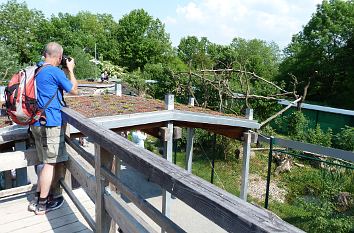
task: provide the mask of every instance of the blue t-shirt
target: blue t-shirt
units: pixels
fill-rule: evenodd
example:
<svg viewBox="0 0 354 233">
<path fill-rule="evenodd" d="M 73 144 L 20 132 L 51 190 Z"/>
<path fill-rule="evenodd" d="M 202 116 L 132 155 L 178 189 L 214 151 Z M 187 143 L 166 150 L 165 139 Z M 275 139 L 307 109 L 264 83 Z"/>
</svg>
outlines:
<svg viewBox="0 0 354 233">
<path fill-rule="evenodd" d="M 37 101 L 39 108 L 43 108 L 47 103 L 57 92 L 57 96 L 53 99 L 49 105 L 45 110 L 46 118 L 46 126 L 61 126 L 62 122 L 61 109 L 63 104 L 62 101 L 62 94 L 63 90 L 67 92 L 71 92 L 73 85 L 68 79 L 63 71 L 57 67 L 49 65 L 42 68 L 36 77 L 37 93 Z M 38 121 L 33 124 L 35 126 L 40 126 Z M 43 65 L 42 61 L 39 65 Z"/>
</svg>

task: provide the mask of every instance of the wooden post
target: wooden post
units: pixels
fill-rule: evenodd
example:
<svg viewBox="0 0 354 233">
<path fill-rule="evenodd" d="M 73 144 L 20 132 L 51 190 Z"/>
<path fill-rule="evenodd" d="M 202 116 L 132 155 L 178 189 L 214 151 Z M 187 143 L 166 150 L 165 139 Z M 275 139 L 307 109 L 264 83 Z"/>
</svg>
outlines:
<svg viewBox="0 0 354 233">
<path fill-rule="evenodd" d="M 72 176 L 69 170 L 65 167 L 63 173 L 64 171 L 64 180 L 68 188 L 72 189 Z M 65 124 L 64 126 L 63 126 L 65 130 L 65 135 L 69 137 L 67 138 L 70 138 L 70 125 L 66 123 Z"/>
<path fill-rule="evenodd" d="M 120 96 L 122 96 L 122 85 L 117 83 L 115 83 L 115 95 Z"/>
<path fill-rule="evenodd" d="M 173 145 L 173 123 L 168 121 L 167 126 L 167 137 L 164 138 L 164 146 L 163 157 L 172 163 Z M 170 193 L 163 189 L 162 192 L 162 212 L 165 216 L 170 217 L 170 209 L 171 197 L 171 193 Z M 174 96 L 169 94 L 165 96 L 165 106 L 167 110 L 174 110 Z M 161 231 L 162 233 L 166 231 L 162 227 Z"/>
<path fill-rule="evenodd" d="M 246 201 L 247 201 L 248 184 L 249 168 L 250 157 L 251 139 L 251 134 L 250 132 L 246 132 L 244 133 L 243 152 L 243 165 L 242 170 L 241 185 L 240 198 Z M 253 109 L 247 109 L 246 112 L 246 118 L 253 120 Z"/>
<path fill-rule="evenodd" d="M 23 186 L 28 184 L 27 173 L 27 167 L 22 168 L 16 169 L 16 186 Z M 16 142 L 15 145 L 15 150 L 26 150 L 26 142 L 24 141 L 20 141 L 22 142 Z"/>
<path fill-rule="evenodd" d="M 112 169 L 113 156 L 108 152 L 95 143 L 95 166 L 96 188 L 96 197 L 95 208 L 96 230 L 97 233 L 108 233 L 115 232 L 115 225 L 112 221 L 112 219 L 107 212 L 104 205 L 104 195 L 106 186 L 108 186 L 108 183 L 101 174 L 101 167 L 104 166 L 110 170 Z"/>
<path fill-rule="evenodd" d="M 193 151 L 194 133 L 194 129 L 192 128 L 187 128 L 187 144 L 186 151 L 185 168 L 186 170 L 191 173 L 192 171 L 192 163 Z M 190 97 L 189 100 L 189 104 L 190 106 L 194 106 L 194 98 Z"/>
</svg>

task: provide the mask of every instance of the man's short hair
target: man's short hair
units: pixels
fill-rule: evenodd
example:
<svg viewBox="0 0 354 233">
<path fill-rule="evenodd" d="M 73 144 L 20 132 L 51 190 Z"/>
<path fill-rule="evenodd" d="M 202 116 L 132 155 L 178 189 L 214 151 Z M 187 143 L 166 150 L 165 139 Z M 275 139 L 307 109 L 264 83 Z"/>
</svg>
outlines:
<svg viewBox="0 0 354 233">
<path fill-rule="evenodd" d="M 46 45 L 43 53 L 44 57 L 57 57 L 62 56 L 63 52 L 63 48 L 59 43 L 55 42 L 51 42 Z"/>
</svg>

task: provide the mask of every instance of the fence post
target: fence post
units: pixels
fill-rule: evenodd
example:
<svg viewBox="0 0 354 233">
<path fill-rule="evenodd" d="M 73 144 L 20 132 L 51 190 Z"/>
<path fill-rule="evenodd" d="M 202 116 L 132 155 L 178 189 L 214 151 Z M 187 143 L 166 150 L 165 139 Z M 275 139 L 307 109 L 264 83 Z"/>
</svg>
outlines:
<svg viewBox="0 0 354 233">
<path fill-rule="evenodd" d="M 268 161 L 268 167 L 267 178 L 266 189 L 265 202 L 265 206 L 266 210 L 268 208 L 269 192 L 270 183 L 271 173 L 271 166 L 272 160 L 273 148 L 274 138 L 272 135 L 270 138 L 270 147 Z"/>
<path fill-rule="evenodd" d="M 122 85 L 117 83 L 115 83 L 115 95 L 120 96 L 122 96 Z"/>
<path fill-rule="evenodd" d="M 212 163 L 211 178 L 211 182 L 213 185 L 214 178 L 215 166 L 215 162 L 216 146 L 216 135 L 214 132 L 213 139 L 213 152 Z"/>
<path fill-rule="evenodd" d="M 246 201 L 247 201 L 248 184 L 249 168 L 250 158 L 251 138 L 251 134 L 249 131 L 244 133 L 243 153 L 243 163 L 242 172 L 241 185 L 240 198 Z M 246 116 L 249 120 L 253 120 L 253 109 L 246 109 Z"/>
<path fill-rule="evenodd" d="M 27 171 L 27 167 L 22 168 L 16 169 L 16 186 L 23 186 L 28 184 Z M 16 142 L 15 145 L 15 149 L 16 151 L 21 150 L 26 150 L 26 142 L 24 141 L 20 141 L 22 142 Z"/>
<path fill-rule="evenodd" d="M 173 123 L 168 121 L 167 126 L 167 138 L 165 138 L 164 145 L 164 149 L 163 154 L 164 158 L 171 162 L 172 162 L 173 146 Z M 170 209 L 171 197 L 171 193 L 170 193 L 163 189 L 162 192 L 162 212 L 165 216 L 170 217 Z M 174 110 L 174 96 L 170 94 L 169 94 L 165 96 L 165 106 L 167 110 Z M 166 231 L 162 228 L 161 231 L 163 233 Z"/>
<path fill-rule="evenodd" d="M 194 129 L 192 128 L 187 128 L 187 144 L 186 151 L 185 168 L 186 170 L 191 173 L 192 171 L 192 162 L 193 152 L 194 134 Z M 194 98 L 190 97 L 189 100 L 189 106 L 194 106 Z"/>
<path fill-rule="evenodd" d="M 112 219 L 107 212 L 104 205 L 104 195 L 106 186 L 108 186 L 108 183 L 101 174 L 101 167 L 104 166 L 111 169 L 113 160 L 112 158 L 113 156 L 108 152 L 95 143 L 95 166 L 96 188 L 96 196 L 95 209 L 96 229 L 96 233 L 108 233 L 115 232 L 115 223 L 113 223 Z"/>
<path fill-rule="evenodd" d="M 72 189 L 72 176 L 69 170 L 65 167 L 63 173 L 64 171 L 64 180 L 67 186 L 71 189 Z M 67 123 L 66 122 L 64 127 L 65 131 L 65 135 L 69 137 L 67 138 L 70 138 L 70 125 Z"/>
</svg>

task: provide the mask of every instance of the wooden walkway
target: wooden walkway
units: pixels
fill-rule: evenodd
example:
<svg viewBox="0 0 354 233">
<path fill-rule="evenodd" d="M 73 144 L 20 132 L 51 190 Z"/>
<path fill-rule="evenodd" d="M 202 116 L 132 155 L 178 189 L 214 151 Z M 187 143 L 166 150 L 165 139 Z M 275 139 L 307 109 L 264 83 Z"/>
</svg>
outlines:
<svg viewBox="0 0 354 233">
<path fill-rule="evenodd" d="M 26 233 L 30 232 L 39 233 L 49 232 L 58 233 L 62 232 L 65 233 L 72 233 L 76 232 L 85 233 L 93 232 L 85 221 L 80 213 L 68 196 L 64 193 L 65 202 L 61 208 L 57 210 L 49 212 L 45 215 L 37 216 L 32 212 L 28 212 L 27 208 L 29 201 L 28 201 L 31 196 L 22 195 L 0 199 L 0 233 Z M 78 189 L 73 191 L 75 194 L 93 218 L 94 216 L 95 208 L 94 204 L 85 193 L 82 189 Z"/>
</svg>

